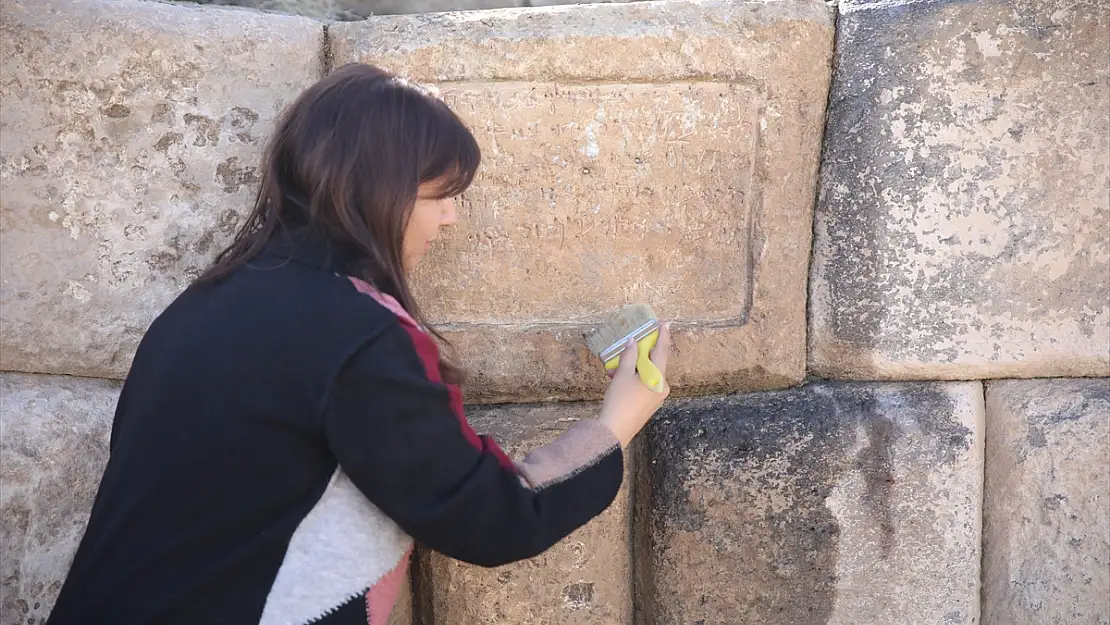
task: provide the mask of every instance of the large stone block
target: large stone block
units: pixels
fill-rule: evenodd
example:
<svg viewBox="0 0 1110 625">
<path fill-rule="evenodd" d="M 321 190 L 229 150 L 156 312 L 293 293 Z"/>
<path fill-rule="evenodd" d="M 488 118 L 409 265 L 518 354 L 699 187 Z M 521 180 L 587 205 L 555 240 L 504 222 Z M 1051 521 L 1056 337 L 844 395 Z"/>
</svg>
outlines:
<svg viewBox="0 0 1110 625">
<path fill-rule="evenodd" d="M 0 180 L 5 188 L 0 206 L 0 304 L 4 311 L 4 332 L 0 338 L 0 368 L 11 370 L 122 378 L 145 327 L 228 240 L 252 201 L 261 148 L 282 106 L 321 75 L 323 25 L 312 20 L 238 10 L 180 6 L 131 0 L 4 0 L 0 13 L 0 51 L 4 73 L 0 86 Z"/>
<path fill-rule="evenodd" d="M 7 625 L 42 623 L 52 608 L 83 533 L 108 455 L 108 443 L 119 385 L 110 381 L 5 373 L 0 374 L 0 549 L 0 621 Z"/>
<path fill-rule="evenodd" d="M 562 625 L 632 625 L 630 522 L 630 489 L 626 471 L 626 482 L 613 505 L 598 517 L 535 559 L 490 569 L 463 564 L 434 553 L 422 552 L 418 562 L 419 622 L 437 624 L 500 625 L 508 623 Z M 470 421 L 478 431 L 491 434 L 511 456 L 518 458 L 537 447 L 551 442 L 577 420 L 597 418 L 597 406 L 593 404 L 542 405 L 471 408 Z M 625 467 L 631 471 L 631 460 Z"/>
<path fill-rule="evenodd" d="M 353 61 L 374 63 L 439 87 L 444 98 L 469 122 L 482 145 L 485 165 L 462 203 L 459 223 L 418 272 L 416 283 L 430 317 L 441 324 L 475 374 L 471 401 L 597 398 L 606 380 L 584 346 L 582 335 L 626 302 L 652 303 L 661 317 L 675 321 L 676 353 L 669 375 L 677 393 L 781 387 L 800 381 L 804 374 L 805 298 L 811 210 L 831 53 L 832 19 L 824 3 L 808 1 L 785 3 L 692 2 L 599 4 L 510 11 L 379 17 L 329 27 L 333 66 Z"/>
<path fill-rule="evenodd" d="M 644 470 L 637 473 L 636 506 L 637 609 L 651 625 L 859 625 L 971 625 L 978 622 L 983 423 L 983 395 L 980 383 L 926 383 L 884 384 L 818 383 L 792 390 L 678 401 L 665 408 L 650 427 Z"/>
<path fill-rule="evenodd" d="M 1037 625 L 1051 623 L 1082 625 L 1107 625 L 1110 621 L 1110 380 L 1060 380 L 991 382 L 986 393 L 987 418 L 983 572 L 985 625 Z"/>
<path fill-rule="evenodd" d="M 831 93 L 815 232 L 811 292 L 810 367 L 822 376 L 875 379 L 943 379 L 1110 375 L 1110 160 L 1110 14 L 1104 1 L 1086 0 L 937 2 L 840 2 L 837 72 Z"/>
</svg>

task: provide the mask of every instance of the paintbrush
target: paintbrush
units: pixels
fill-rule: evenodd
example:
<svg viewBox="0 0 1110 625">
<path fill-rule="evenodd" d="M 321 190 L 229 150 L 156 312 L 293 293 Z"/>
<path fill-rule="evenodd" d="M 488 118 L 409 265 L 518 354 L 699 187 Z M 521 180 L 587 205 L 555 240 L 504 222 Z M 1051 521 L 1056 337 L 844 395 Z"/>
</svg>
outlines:
<svg viewBox="0 0 1110 625">
<path fill-rule="evenodd" d="M 631 339 L 637 343 L 636 367 L 641 379 L 648 387 L 657 392 L 662 392 L 664 385 L 663 374 L 650 359 L 650 355 L 657 342 L 661 325 L 649 305 L 643 304 L 636 304 L 625 307 L 609 322 L 599 327 L 585 337 L 588 348 L 603 361 L 606 371 L 614 372 L 617 368 L 627 343 Z"/>
</svg>

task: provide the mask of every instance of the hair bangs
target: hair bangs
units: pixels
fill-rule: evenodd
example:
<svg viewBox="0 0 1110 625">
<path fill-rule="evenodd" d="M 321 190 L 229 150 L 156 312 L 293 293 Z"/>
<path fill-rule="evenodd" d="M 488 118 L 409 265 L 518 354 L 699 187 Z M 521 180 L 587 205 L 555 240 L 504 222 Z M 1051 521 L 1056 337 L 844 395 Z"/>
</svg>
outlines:
<svg viewBox="0 0 1110 625">
<path fill-rule="evenodd" d="M 427 137 L 424 158 L 425 165 L 421 177 L 421 182 L 441 181 L 437 193 L 437 198 L 453 197 L 459 195 L 469 188 L 473 181 L 481 162 L 481 151 L 474 136 L 458 117 L 440 101 L 436 101 L 435 110 Z"/>
</svg>

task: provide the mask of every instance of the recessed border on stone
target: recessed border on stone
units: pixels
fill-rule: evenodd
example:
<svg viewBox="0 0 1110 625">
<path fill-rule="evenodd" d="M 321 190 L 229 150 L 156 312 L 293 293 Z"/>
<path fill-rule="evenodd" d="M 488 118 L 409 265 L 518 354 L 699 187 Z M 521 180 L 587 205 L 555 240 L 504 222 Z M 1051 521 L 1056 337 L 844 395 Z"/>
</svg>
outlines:
<svg viewBox="0 0 1110 625">
<path fill-rule="evenodd" d="M 720 1 L 604 4 L 421 15 L 383 16 L 328 27 L 332 68 L 350 62 L 374 63 L 416 81 L 437 84 L 525 81 L 557 84 L 722 82 L 747 86 L 757 92 L 763 103 L 750 213 L 751 293 L 747 315 L 727 323 L 684 324 L 675 326 L 675 353 L 668 376 L 676 394 L 784 388 L 802 380 L 805 374 L 806 300 L 812 209 L 832 54 L 833 12 L 821 2 L 771 3 L 736 3 Z M 495 326 L 457 323 L 442 329 L 472 373 L 467 400 L 478 403 L 599 398 L 607 380 L 582 340 L 589 327 L 571 324 Z"/>
</svg>

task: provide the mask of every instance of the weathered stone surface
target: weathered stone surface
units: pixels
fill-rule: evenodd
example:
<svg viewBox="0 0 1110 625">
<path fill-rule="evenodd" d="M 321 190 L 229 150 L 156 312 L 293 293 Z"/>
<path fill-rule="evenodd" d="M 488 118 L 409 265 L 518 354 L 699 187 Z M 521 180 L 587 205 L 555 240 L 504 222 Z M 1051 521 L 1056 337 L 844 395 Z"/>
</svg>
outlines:
<svg viewBox="0 0 1110 625">
<path fill-rule="evenodd" d="M 787 391 L 681 400 L 665 408 L 650 427 L 644 470 L 639 472 L 636 493 L 637 607 L 653 625 L 798 625 L 971 625 L 978 622 L 983 420 L 983 395 L 980 383 L 927 383 L 881 384 L 819 383 Z"/>
<path fill-rule="evenodd" d="M 252 201 L 261 147 L 281 107 L 319 77 L 322 66 L 322 24 L 308 19 L 210 7 L 186 7 L 130 0 L 4 0 L 0 15 L 0 57 L 4 66 L 0 89 L 0 180 L 4 187 L 0 219 L 0 302 L 6 323 L 0 341 L 0 368 L 12 370 L 121 378 L 148 323 L 227 241 Z"/>
<path fill-rule="evenodd" d="M 989 384 L 986 396 L 987 421 L 983 567 L 985 625 L 1038 625 L 1048 623 L 1100 625 L 1110 624 L 1110 379 L 1074 380 L 1007 381 Z"/>
<path fill-rule="evenodd" d="M 82 535 L 107 457 L 111 422 L 119 389 L 116 383 L 97 380 L 6 373 L 0 374 L 0 553 L 0 622 L 12 625 L 42 623 L 53 606 Z"/>
<path fill-rule="evenodd" d="M 1110 375 L 1110 140 L 1110 13 L 1102 0 L 988 1 L 974 2 L 842 3 L 838 28 L 838 67 L 831 95 L 816 223 L 811 290 L 810 368 L 822 376 L 877 379 L 946 379 Z"/>
<path fill-rule="evenodd" d="M 513 623 L 536 625 L 632 625 L 629 485 L 627 480 L 612 507 L 542 555 L 530 560 L 491 569 L 470 566 L 427 551 L 421 555 L 418 569 L 422 622 L 439 624 L 498 625 Z M 491 434 L 512 457 L 521 457 L 529 451 L 554 439 L 577 420 L 597 418 L 597 406 L 593 404 L 565 404 L 559 405 L 472 408 L 469 417 L 477 431 Z"/>
<path fill-rule="evenodd" d="M 477 376 L 472 401 L 598 397 L 606 380 L 584 346 L 581 335 L 625 302 L 651 302 L 660 316 L 674 321 L 677 350 L 669 375 L 677 392 L 783 387 L 804 377 L 805 290 L 812 196 L 829 74 L 832 26 L 829 9 L 821 2 L 748 3 L 708 2 L 601 4 L 512 11 L 379 17 L 329 28 L 334 64 L 368 61 L 440 87 L 443 95 L 473 127 L 485 151 L 483 171 L 462 205 L 459 224 L 419 272 L 417 282 L 431 319 L 441 322 Z"/>
</svg>

